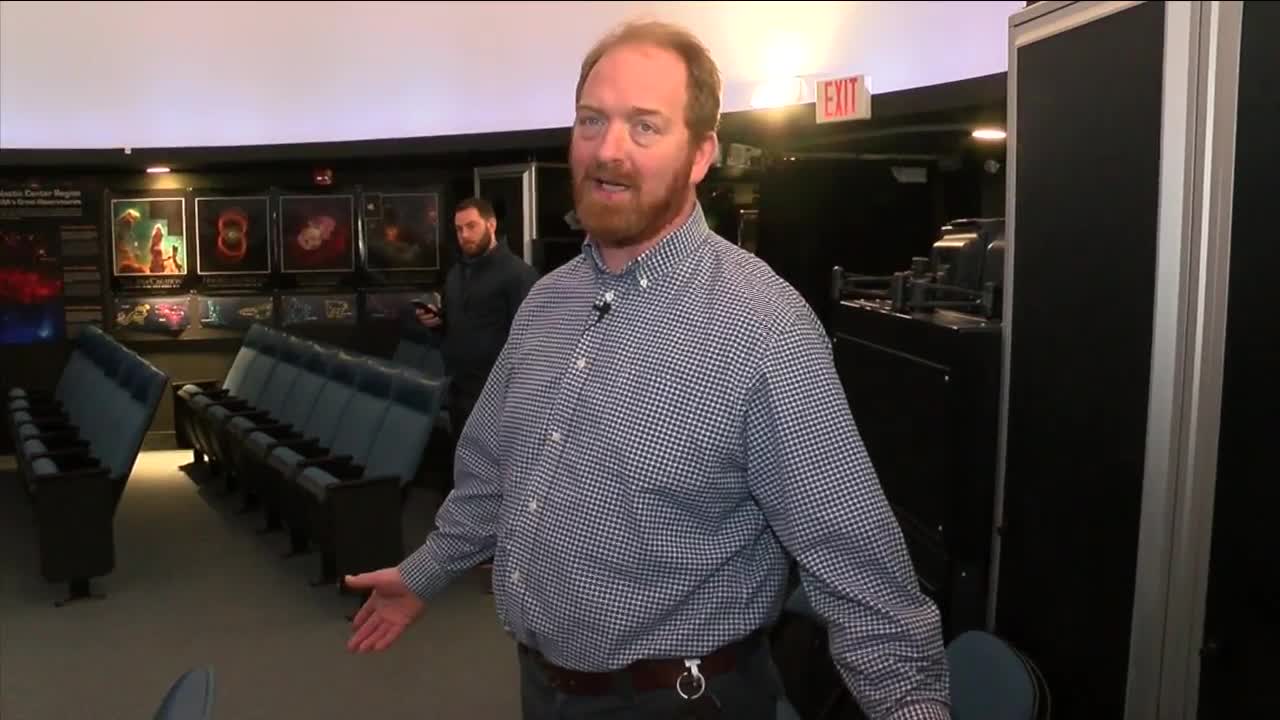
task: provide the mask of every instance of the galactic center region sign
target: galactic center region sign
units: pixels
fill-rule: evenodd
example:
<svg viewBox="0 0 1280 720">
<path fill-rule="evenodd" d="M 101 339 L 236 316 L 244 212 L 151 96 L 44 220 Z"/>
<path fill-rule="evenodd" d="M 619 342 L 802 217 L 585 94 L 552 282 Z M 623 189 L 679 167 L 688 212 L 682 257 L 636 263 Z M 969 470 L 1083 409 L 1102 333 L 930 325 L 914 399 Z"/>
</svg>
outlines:
<svg viewBox="0 0 1280 720">
<path fill-rule="evenodd" d="M 817 81 L 815 88 L 816 123 L 825 123 L 869 119 L 871 115 L 871 95 L 867 87 L 865 75 L 855 75 L 846 77 L 821 80 Z"/>
</svg>

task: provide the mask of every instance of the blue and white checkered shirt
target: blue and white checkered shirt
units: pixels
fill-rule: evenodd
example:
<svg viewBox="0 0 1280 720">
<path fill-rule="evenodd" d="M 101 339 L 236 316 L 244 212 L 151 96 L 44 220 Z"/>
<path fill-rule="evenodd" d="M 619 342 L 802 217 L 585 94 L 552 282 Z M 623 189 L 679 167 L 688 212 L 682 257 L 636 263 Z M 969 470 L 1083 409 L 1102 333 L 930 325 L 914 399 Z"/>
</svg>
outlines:
<svg viewBox="0 0 1280 720">
<path fill-rule="evenodd" d="M 399 568 L 410 588 L 426 599 L 491 555 L 498 617 L 513 636 L 563 667 L 591 671 L 615 670 L 641 657 L 698 657 L 772 623 L 781 610 L 792 556 L 798 560 L 807 597 L 830 626 L 830 649 L 848 687 L 871 718 L 948 718 L 948 676 L 937 609 L 920 591 L 902 536 L 862 444 L 833 365 L 828 337 L 803 299 L 762 262 L 711 232 L 699 206 L 681 227 L 618 273 L 608 271 L 588 241 L 582 255 L 541 279 L 521 306 L 506 345 L 459 442 L 455 488 L 437 515 L 437 529 Z"/>
</svg>

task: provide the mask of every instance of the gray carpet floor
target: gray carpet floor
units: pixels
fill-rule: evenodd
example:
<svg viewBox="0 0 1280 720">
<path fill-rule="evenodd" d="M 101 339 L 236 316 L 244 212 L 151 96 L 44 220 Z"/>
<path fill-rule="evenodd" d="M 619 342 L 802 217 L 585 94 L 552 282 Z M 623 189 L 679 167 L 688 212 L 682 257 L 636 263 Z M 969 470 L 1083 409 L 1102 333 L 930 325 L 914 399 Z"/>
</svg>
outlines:
<svg viewBox="0 0 1280 720">
<path fill-rule="evenodd" d="M 433 603 L 398 644 L 383 654 L 356 656 L 345 651 L 355 599 L 339 596 L 333 587 L 311 588 L 307 580 L 318 572 L 318 555 L 283 559 L 288 541 L 282 533 L 258 535 L 261 513 L 237 515 L 238 500 L 193 482 L 182 466 L 191 460 L 187 452 L 151 452 L 141 455 L 118 511 L 116 523 L 116 571 L 94 585 L 107 599 L 54 607 L 67 588 L 45 582 L 39 575 L 32 511 L 9 465 L 0 465 L 0 717 L 4 720 L 143 720 L 151 717 L 170 684 L 189 667 L 212 666 L 216 680 L 215 718 L 219 720 L 343 719 L 358 718 L 433 720 L 520 717 L 515 648 L 499 626 L 481 574 L 464 577 Z M 406 540 L 411 547 L 425 536 L 440 495 L 415 488 L 405 515 Z"/>
</svg>

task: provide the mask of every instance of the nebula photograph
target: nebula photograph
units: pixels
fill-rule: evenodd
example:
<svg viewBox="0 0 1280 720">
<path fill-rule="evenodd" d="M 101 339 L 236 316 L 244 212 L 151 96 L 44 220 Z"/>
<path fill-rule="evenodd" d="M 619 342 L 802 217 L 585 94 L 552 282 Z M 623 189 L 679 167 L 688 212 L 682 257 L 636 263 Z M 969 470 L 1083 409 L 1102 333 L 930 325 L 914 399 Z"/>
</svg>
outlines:
<svg viewBox="0 0 1280 720">
<path fill-rule="evenodd" d="M 188 271 L 187 261 L 185 201 L 182 197 L 170 198 L 124 199 L 113 200 L 111 206 L 114 271 L 116 275 L 186 275 Z"/>
<path fill-rule="evenodd" d="M 435 193 L 385 193 L 381 194 L 369 194 L 364 197 L 364 211 L 366 235 L 367 267 L 374 270 L 433 270 L 439 268 L 438 199 Z"/>
<path fill-rule="evenodd" d="M 30 229 L 0 230 L 0 345 L 46 342 L 60 339 L 64 334 L 63 287 L 57 240 L 51 233 Z"/>
<path fill-rule="evenodd" d="M 261 274 L 270 272 L 269 211 L 267 197 L 252 196 L 248 197 L 204 197 L 195 199 L 197 242 L 197 272 L 202 275 L 231 274 Z"/>
<path fill-rule="evenodd" d="M 293 273 L 312 272 L 346 272 L 354 270 L 353 214 L 353 198 L 349 195 L 314 195 L 310 196 L 282 196 L 280 200 L 280 225 L 281 271 Z"/>
</svg>

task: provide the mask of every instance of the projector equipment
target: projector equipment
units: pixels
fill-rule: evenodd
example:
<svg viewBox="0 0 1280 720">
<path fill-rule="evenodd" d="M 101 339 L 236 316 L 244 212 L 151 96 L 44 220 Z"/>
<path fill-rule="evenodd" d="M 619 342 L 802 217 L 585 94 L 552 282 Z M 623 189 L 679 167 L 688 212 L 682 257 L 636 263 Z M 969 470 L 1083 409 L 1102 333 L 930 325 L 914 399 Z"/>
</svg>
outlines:
<svg viewBox="0 0 1280 720">
<path fill-rule="evenodd" d="M 900 524 L 923 591 L 937 603 L 943 617 L 944 635 L 949 639 L 966 630 L 985 627 L 993 528 L 1000 384 L 1000 343 L 999 294 L 1003 271 L 1002 221 L 964 220 L 945 225 L 928 258 L 914 257 L 910 269 L 885 278 L 850 274 L 838 267 L 832 270 L 830 322 L 834 361 L 853 416 L 886 496 Z"/>
<path fill-rule="evenodd" d="M 930 257 L 913 257 L 909 270 L 886 276 L 868 276 L 845 272 L 841 266 L 833 267 L 831 281 L 831 299 L 836 302 L 846 299 L 860 299 L 875 302 L 897 313 L 913 314 L 945 309 L 991 319 L 1001 315 L 1000 298 L 1003 282 L 1003 219 L 986 220 L 958 220 L 943 226 L 940 239 L 931 248 Z"/>
</svg>

